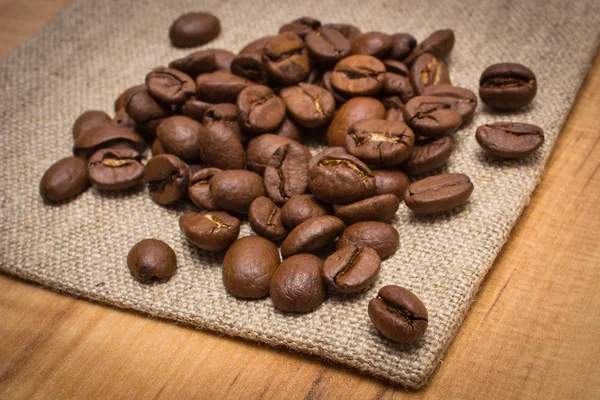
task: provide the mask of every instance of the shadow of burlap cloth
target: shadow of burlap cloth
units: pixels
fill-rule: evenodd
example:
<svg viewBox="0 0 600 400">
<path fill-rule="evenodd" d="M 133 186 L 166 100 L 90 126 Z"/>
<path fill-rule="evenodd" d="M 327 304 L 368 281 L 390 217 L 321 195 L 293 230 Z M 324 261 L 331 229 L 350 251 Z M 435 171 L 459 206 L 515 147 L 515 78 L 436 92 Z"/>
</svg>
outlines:
<svg viewBox="0 0 600 400">
<path fill-rule="evenodd" d="M 34 37 L 0 62 L 1 163 L 0 196 L 1 217 L 0 270 L 65 292 L 207 329 L 322 356 L 384 379 L 414 388 L 424 387 L 457 332 L 482 281 L 537 184 L 563 124 L 596 51 L 600 28 L 600 3 L 594 0 L 520 2 L 487 0 L 468 3 L 460 1 L 288 1 L 157 1 L 77 0 Z M 449 62 L 453 84 L 477 91 L 479 75 L 488 64 L 505 61 L 520 62 L 530 67 L 538 77 L 539 91 L 532 105 L 516 113 L 494 114 L 480 104 L 474 120 L 454 134 L 455 149 L 446 170 L 468 174 L 476 187 L 468 204 L 457 211 L 433 218 L 417 218 L 402 204 L 393 223 L 400 233 L 401 246 L 395 255 L 383 262 L 380 277 L 366 293 L 347 299 L 331 297 L 316 311 L 303 316 L 279 313 L 268 298 L 258 301 L 240 301 L 226 293 L 221 278 L 222 254 L 206 254 L 187 243 L 177 228 L 181 208 L 163 208 L 152 202 L 145 190 L 110 196 L 91 189 L 76 199 L 59 206 L 45 205 L 38 193 L 38 183 L 46 168 L 58 159 L 71 154 L 71 126 L 77 115 L 88 109 L 101 109 L 111 113 L 114 99 L 128 86 L 141 83 L 148 71 L 192 51 L 171 48 L 167 31 L 174 18 L 189 10 L 211 10 L 222 22 L 222 35 L 207 47 L 221 47 L 238 52 L 244 44 L 262 35 L 275 33 L 281 24 L 306 14 L 327 22 L 355 23 L 364 31 L 411 32 L 419 41 L 438 28 L 454 28 L 457 40 Z M 397 284 L 412 289 L 429 309 L 429 327 L 423 339 L 411 345 L 397 345 L 379 336 L 366 315 L 368 301 L 386 284 Z M 505 162 L 488 158 L 477 144 L 473 133 L 480 124 L 502 120 L 511 120 L 537 124 L 545 130 L 546 141 L 538 154 L 525 160 Z M 167 283 L 148 285 L 137 283 L 126 268 L 126 255 L 133 244 L 146 237 L 161 238 L 173 247 L 178 257 L 178 273 Z M 245 223 L 240 236 L 252 234 Z"/>
</svg>

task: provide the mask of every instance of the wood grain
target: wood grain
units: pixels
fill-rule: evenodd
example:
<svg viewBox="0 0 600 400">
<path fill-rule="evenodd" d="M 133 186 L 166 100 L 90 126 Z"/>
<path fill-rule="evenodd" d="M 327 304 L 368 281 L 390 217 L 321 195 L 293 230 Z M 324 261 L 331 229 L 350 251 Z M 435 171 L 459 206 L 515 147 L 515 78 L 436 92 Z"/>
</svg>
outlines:
<svg viewBox="0 0 600 400">
<path fill-rule="evenodd" d="M 197 330 L 61 295 L 0 274 L 0 398 L 272 398 L 300 399 L 351 398 L 571 399 L 600 397 L 600 297 L 597 292 L 600 287 L 600 172 L 600 58 L 597 58 L 553 154 L 543 180 L 487 278 L 462 328 L 428 387 L 423 391 L 411 392 L 317 358 Z M 44 25 L 68 0 L 37 0 L 18 1 L 0 0 L 0 56 L 5 54 Z"/>
</svg>

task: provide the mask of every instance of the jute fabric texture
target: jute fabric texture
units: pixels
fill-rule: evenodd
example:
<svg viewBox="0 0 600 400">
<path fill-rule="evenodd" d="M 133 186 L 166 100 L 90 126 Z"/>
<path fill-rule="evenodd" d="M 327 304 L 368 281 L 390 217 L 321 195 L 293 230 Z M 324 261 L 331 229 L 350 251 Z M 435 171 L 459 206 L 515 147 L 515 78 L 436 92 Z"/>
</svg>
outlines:
<svg viewBox="0 0 600 400">
<path fill-rule="evenodd" d="M 457 332 L 482 281 L 534 190 L 597 48 L 600 28 L 600 2 L 593 0 L 571 1 L 385 1 L 381 0 L 329 1 L 155 1 L 79 0 L 70 5 L 32 39 L 0 61 L 1 164 L 0 173 L 0 270 L 68 293 L 227 334 L 315 354 L 396 383 L 415 388 L 425 385 Z M 419 41 L 438 28 L 454 28 L 457 40 L 450 61 L 452 83 L 477 91 L 479 75 L 488 64 L 506 61 L 520 62 L 532 68 L 539 80 L 538 94 L 532 105 L 518 112 L 498 113 L 479 105 L 475 119 L 454 134 L 455 150 L 445 171 L 466 173 L 476 186 L 469 202 L 458 210 L 435 217 L 416 217 L 402 204 L 393 222 L 401 237 L 400 249 L 382 264 L 381 274 L 370 290 L 354 297 L 331 296 L 317 311 L 304 315 L 279 313 L 268 299 L 242 302 L 227 294 L 221 281 L 222 254 L 207 254 L 187 243 L 178 230 L 178 217 L 186 207 L 160 207 L 151 201 L 145 189 L 112 195 L 91 189 L 72 201 L 56 206 L 45 205 L 38 193 L 39 179 L 53 162 L 72 153 L 71 125 L 78 115 L 89 108 L 112 112 L 113 101 L 125 88 L 143 82 L 146 72 L 192 51 L 171 48 L 167 31 L 174 17 L 191 10 L 210 10 L 222 20 L 222 35 L 208 46 L 238 51 L 250 40 L 277 32 L 279 25 L 306 14 L 327 22 L 351 22 L 365 31 L 411 32 Z M 429 327 L 423 339 L 410 345 L 395 344 L 379 336 L 367 316 L 367 302 L 387 283 L 407 287 L 420 297 L 429 310 Z M 474 130 L 480 124 L 506 120 L 532 123 L 543 127 L 547 139 L 538 154 L 521 161 L 500 161 L 486 156 L 475 141 Z M 129 274 L 125 258 L 133 243 L 148 237 L 161 238 L 175 249 L 179 265 L 176 275 L 167 283 L 141 284 Z M 240 236 L 253 234 L 245 223 Z"/>
</svg>

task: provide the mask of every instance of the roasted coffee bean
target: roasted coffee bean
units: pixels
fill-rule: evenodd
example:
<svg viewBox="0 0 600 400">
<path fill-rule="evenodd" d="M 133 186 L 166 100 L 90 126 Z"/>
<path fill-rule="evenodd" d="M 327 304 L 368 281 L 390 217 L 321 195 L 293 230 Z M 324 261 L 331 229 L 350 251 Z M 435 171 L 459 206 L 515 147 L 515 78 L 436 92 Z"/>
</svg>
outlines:
<svg viewBox="0 0 600 400">
<path fill-rule="evenodd" d="M 365 198 L 370 197 L 374 194 L 375 180 L 369 168 L 354 156 L 340 154 L 321 159 L 309 172 L 309 189 L 316 197 L 322 201 L 333 204 L 348 204 Z"/>
<path fill-rule="evenodd" d="M 333 116 L 335 107 L 335 101 L 331 93 L 327 90 L 315 85 L 301 82 L 297 85 L 287 87 L 281 90 L 280 94 L 284 101 L 286 107 L 293 119 L 303 126 L 309 128 L 315 128 L 323 126 L 329 123 Z"/>
<path fill-rule="evenodd" d="M 399 246 L 399 233 L 394 227 L 384 222 L 372 221 L 365 221 L 356 223 L 346 228 L 340 237 L 337 243 L 337 248 L 341 249 L 348 246 L 355 245 L 359 247 L 369 247 L 374 249 L 382 260 L 383 259 L 393 254 Z"/>
<path fill-rule="evenodd" d="M 399 343 L 405 343 L 418 340 L 423 336 L 428 324 L 428 315 L 427 310 L 419 298 L 410 291 L 402 287 L 393 285 L 383 286 L 379 291 L 378 296 L 369 301 L 368 311 L 369 317 L 377 330 L 387 338 Z"/>
<path fill-rule="evenodd" d="M 239 55 L 255 53 L 262 54 L 262 51 L 264 47 L 274 36 L 265 36 L 251 42 L 248 44 L 238 53 Z"/>
<path fill-rule="evenodd" d="M 221 209 L 214 200 L 210 192 L 209 184 L 212 177 L 222 171 L 218 168 L 203 168 L 194 173 L 189 179 L 188 190 L 188 195 L 194 204 L 203 209 L 210 211 L 218 211 Z"/>
<path fill-rule="evenodd" d="M 386 95 L 391 96 L 397 96 L 405 103 L 412 98 L 415 94 L 410 80 L 407 76 L 403 76 L 399 74 L 390 72 L 386 72 L 384 75 L 384 80 L 383 91 Z"/>
<path fill-rule="evenodd" d="M 238 138 L 242 144 L 247 144 L 252 137 L 244 131 L 242 131 L 238 123 L 237 109 L 235 104 L 227 103 L 214 104 L 206 110 L 205 115 L 203 119 L 203 123 L 206 129 L 210 131 L 214 130 L 217 131 L 228 130 L 234 133 Z"/>
<path fill-rule="evenodd" d="M 426 144 L 414 147 L 412 152 L 404 167 L 407 174 L 414 175 L 420 175 L 440 168 L 446 164 L 453 150 L 453 140 L 449 137 L 446 136 L 438 139 Z"/>
<path fill-rule="evenodd" d="M 445 60 L 450 54 L 455 42 L 455 36 L 453 31 L 449 29 L 441 30 L 436 31 L 414 48 L 414 49 L 404 61 L 407 65 L 411 65 L 419 56 L 425 53 L 429 53 L 440 60 Z"/>
<path fill-rule="evenodd" d="M 324 216 L 314 217 L 296 226 L 288 235 L 281 245 L 281 253 L 284 258 L 300 253 L 312 253 L 334 242 L 334 241 L 344 229 L 344 224 L 339 218 L 328 215 Z"/>
<path fill-rule="evenodd" d="M 396 108 L 391 108 L 386 111 L 385 120 L 390 121 L 395 121 L 404 123 L 404 107 L 402 104 L 402 109 Z"/>
<path fill-rule="evenodd" d="M 308 194 L 292 196 L 282 208 L 282 220 L 289 229 L 293 229 L 302 223 L 314 217 L 324 216 L 333 214 L 333 209 L 330 204 L 323 203 L 317 199 L 314 195 Z"/>
<path fill-rule="evenodd" d="M 189 173 L 187 165 L 179 158 L 170 154 L 162 154 L 152 158 L 146 163 L 143 174 L 144 180 L 148 187 L 151 199 L 157 203 L 163 205 L 170 204 L 182 198 L 187 191 L 187 187 L 189 178 Z"/>
<path fill-rule="evenodd" d="M 157 122 L 161 119 L 167 117 L 171 114 L 171 108 L 161 103 L 154 99 L 146 89 L 142 91 L 138 91 L 132 94 L 125 106 L 125 110 L 129 116 L 134 119 L 135 122 L 139 124 L 148 124 L 153 122 Z"/>
<path fill-rule="evenodd" d="M 306 46 L 310 55 L 315 62 L 324 67 L 332 67 L 341 59 L 350 55 L 350 42 L 342 33 L 335 29 L 326 27 L 322 27 L 315 31 L 311 31 L 305 38 Z"/>
<path fill-rule="evenodd" d="M 248 214 L 249 208 L 252 201 L 258 197 L 265 196 L 265 192 L 262 177 L 254 172 L 243 170 L 227 170 L 216 174 L 210 181 L 210 191 L 211 195 L 217 204 L 225 210 L 242 214 Z"/>
<path fill-rule="evenodd" d="M 350 99 L 338 91 L 331 85 L 331 79 L 332 71 L 326 71 L 322 77 L 322 83 L 323 87 L 329 91 L 332 95 L 336 103 L 336 107 L 340 107 Z"/>
<path fill-rule="evenodd" d="M 353 25 L 341 23 L 329 23 L 323 25 L 323 27 L 330 28 L 334 29 L 338 31 L 346 38 L 351 41 L 352 40 L 361 34 L 361 32 L 359 28 Z"/>
<path fill-rule="evenodd" d="M 232 61 L 231 68 L 232 73 L 259 84 L 267 84 L 268 80 L 267 73 L 262 61 L 261 53 L 249 53 L 247 54 L 240 54 Z"/>
<path fill-rule="evenodd" d="M 88 159 L 93 153 L 102 148 L 128 148 L 133 149 L 141 153 L 146 148 L 146 144 L 143 138 L 134 132 L 126 128 L 116 126 L 109 124 L 102 124 L 89 129 L 85 131 L 75 140 L 73 148 L 74 154 Z"/>
<path fill-rule="evenodd" d="M 328 142 L 329 146 L 345 147 L 347 134 L 351 125 L 363 119 L 372 118 L 385 118 L 385 108 L 379 100 L 368 97 L 356 97 L 351 99 L 340 108 L 330 124 L 327 133 Z"/>
<path fill-rule="evenodd" d="M 343 147 L 328 147 L 323 150 L 310 158 L 308 163 L 309 171 L 315 166 L 318 162 L 327 157 L 336 155 L 341 154 L 348 154 L 347 150 Z"/>
<path fill-rule="evenodd" d="M 453 104 L 450 106 L 462 116 L 464 122 L 468 121 L 474 113 L 477 106 L 477 97 L 473 92 L 467 89 L 446 84 L 436 84 L 424 88 L 421 95 L 426 96 L 430 96 L 443 97 L 453 99 Z"/>
<path fill-rule="evenodd" d="M 476 131 L 476 138 L 481 147 L 490 154 L 502 158 L 520 158 L 529 156 L 538 150 L 544 142 L 544 134 L 542 129 L 537 126 L 523 123 L 500 122 L 479 126 Z"/>
<path fill-rule="evenodd" d="M 205 113 L 213 104 L 199 100 L 194 96 L 185 101 L 181 108 L 181 114 L 185 116 L 189 117 L 197 121 L 202 122 Z"/>
<path fill-rule="evenodd" d="M 398 60 L 402 60 L 406 58 L 415 47 L 417 43 L 415 38 L 411 35 L 406 33 L 399 33 L 391 35 L 392 41 L 392 47 L 387 56 L 391 59 Z"/>
<path fill-rule="evenodd" d="M 87 176 L 87 161 L 80 157 L 71 156 L 60 160 L 50 166 L 43 176 L 40 182 L 39 189 L 40 194 L 45 200 L 55 202 L 62 201 L 75 196 L 82 192 L 90 185 Z"/>
<path fill-rule="evenodd" d="M 175 274 L 177 263 L 176 254 L 170 246 L 161 240 L 155 239 L 144 239 L 134 245 L 129 252 L 127 258 L 127 264 L 130 271 L 136 278 L 142 281 L 147 281 L 153 278 L 156 278 L 161 280 L 170 278 Z"/>
<path fill-rule="evenodd" d="M 258 197 L 251 203 L 248 216 L 251 228 L 259 235 L 264 237 L 274 242 L 282 240 L 287 236 L 288 230 L 282 222 L 282 218 L 281 209 L 270 199 L 266 197 Z"/>
<path fill-rule="evenodd" d="M 161 120 L 156 129 L 157 137 L 166 153 L 175 155 L 186 162 L 193 163 L 200 163 L 202 160 L 202 138 L 207 135 L 206 129 L 197 121 L 185 116 L 175 115 Z"/>
<path fill-rule="evenodd" d="M 284 100 L 275 94 L 268 86 L 260 85 L 253 85 L 246 88 L 240 92 L 236 102 L 237 107 L 238 119 L 243 128 L 251 133 L 256 134 L 271 132 L 277 128 L 284 119 L 286 110 Z"/>
<path fill-rule="evenodd" d="M 357 293 L 362 291 L 369 287 L 376 279 L 380 270 L 381 260 L 376 251 L 368 247 L 359 247 L 353 245 L 340 249 L 327 258 L 323 264 L 322 273 L 323 279 L 329 288 L 340 293 Z"/>
<path fill-rule="evenodd" d="M 439 175 L 431 176 L 412 183 L 407 190 L 405 199 L 405 203 L 411 210 L 417 214 L 433 214 L 448 211 L 457 207 L 465 203 L 471 195 L 474 187 L 468 176 L 456 173 L 447 173 Z"/>
<path fill-rule="evenodd" d="M 406 122 L 413 130 L 415 134 L 430 137 L 434 137 L 448 135 L 457 130 L 462 122 L 461 114 L 451 107 L 455 103 L 453 99 L 447 97 L 427 96 L 418 96 L 413 98 L 406 103 L 404 113 Z"/>
<path fill-rule="evenodd" d="M 410 73 L 410 69 L 402 62 L 397 60 L 391 59 L 386 59 L 382 61 L 386 67 L 386 71 L 406 77 L 409 77 Z"/>
<path fill-rule="evenodd" d="M 144 84 L 134 86 L 130 87 L 123 92 L 119 96 L 115 101 L 114 106 L 114 111 L 116 112 L 120 110 L 125 108 L 130 99 L 135 93 L 145 91 L 147 86 Z"/>
<path fill-rule="evenodd" d="M 321 275 L 322 261 L 317 257 L 311 254 L 297 254 L 283 261 L 279 266 L 271 278 L 269 286 L 269 294 L 276 308 L 283 311 L 304 313 L 312 311 L 319 307 L 326 300 L 326 288 Z"/>
<path fill-rule="evenodd" d="M 235 103 L 240 92 L 245 88 L 253 84 L 252 82 L 248 80 L 224 70 L 219 70 L 211 73 L 206 73 L 198 75 L 196 79 L 197 90 L 197 97 L 201 100 L 212 103 Z"/>
<path fill-rule="evenodd" d="M 277 136 L 284 137 L 295 141 L 301 144 L 304 138 L 304 134 L 292 119 L 286 116 L 281 124 L 274 132 Z"/>
<path fill-rule="evenodd" d="M 72 133 L 75 140 L 84 132 L 99 125 L 110 124 L 111 120 L 110 116 L 103 111 L 95 110 L 88 110 L 79 116 L 76 120 L 73 126 Z"/>
<path fill-rule="evenodd" d="M 111 121 L 112 124 L 116 126 L 124 127 L 133 131 L 137 131 L 137 125 L 135 121 L 129 116 L 124 108 L 122 108 L 116 111 L 115 115 Z"/>
<path fill-rule="evenodd" d="M 399 200 L 397 196 L 393 194 L 385 194 L 372 197 L 353 203 L 339 207 L 336 211 L 335 215 L 344 221 L 347 226 L 357 222 L 366 221 L 379 221 L 386 222 L 392 219 L 395 215 L 399 207 Z"/>
<path fill-rule="evenodd" d="M 185 57 L 173 61 L 169 64 L 169 68 L 173 68 L 183 72 L 190 76 L 194 80 L 199 74 L 212 72 L 221 69 L 228 70 L 235 56 L 234 54 L 226 50 L 218 49 L 207 49 L 205 50 L 197 51 L 190 54 Z"/>
<path fill-rule="evenodd" d="M 224 123 L 207 123 L 206 128 L 200 138 L 200 147 L 202 156 L 202 160 L 205 166 L 219 168 L 223 170 L 231 170 L 244 169 L 246 164 L 246 154 L 237 134 Z"/>
<path fill-rule="evenodd" d="M 404 172 L 397 170 L 383 170 L 379 169 L 371 171 L 375 178 L 375 195 L 392 194 L 396 195 L 400 201 L 404 200 L 406 190 L 411 182 Z"/>
<path fill-rule="evenodd" d="M 156 99 L 166 104 L 179 105 L 183 104 L 185 100 L 196 92 L 196 85 L 193 79 L 186 74 L 178 70 L 170 68 L 159 67 L 150 72 L 146 77 L 146 83 L 149 93 Z"/>
<path fill-rule="evenodd" d="M 415 60 L 410 69 L 410 81 L 415 94 L 420 95 L 427 86 L 442 84 L 450 84 L 449 69 L 447 64 L 428 53 L 424 53 Z"/>
<path fill-rule="evenodd" d="M 308 156 L 301 147 L 294 144 L 288 144 L 280 147 L 273 153 L 264 172 L 264 183 L 266 192 L 271 199 L 278 204 L 282 204 L 289 200 L 292 196 L 302 194 L 306 191 L 308 184 Z"/>
<path fill-rule="evenodd" d="M 310 71 L 310 62 L 308 54 L 303 41 L 299 36 L 291 32 L 285 32 L 270 39 L 263 48 L 262 55 L 264 65 L 270 78 L 284 85 L 292 85 L 304 80 Z"/>
<path fill-rule="evenodd" d="M 358 36 L 351 41 L 351 54 L 360 54 L 372 56 L 380 59 L 387 55 L 391 49 L 393 44 L 393 40 L 391 36 L 381 32 L 368 32 Z"/>
<path fill-rule="evenodd" d="M 333 87 L 348 96 L 367 96 L 376 94 L 383 86 L 385 66 L 381 61 L 374 57 L 366 55 L 354 55 L 342 59 L 337 63 L 331 76 L 331 83 Z"/>
<path fill-rule="evenodd" d="M 210 13 L 202 12 L 194 12 L 183 14 L 174 21 L 170 28 L 169 35 L 172 44 L 177 47 L 186 47 L 199 46 L 208 43 L 217 37 L 220 32 L 220 21 L 216 16 Z"/>
<path fill-rule="evenodd" d="M 250 141 L 247 148 L 247 166 L 249 170 L 262 174 L 263 174 L 266 167 L 272 154 L 280 147 L 287 144 L 294 143 L 304 149 L 302 145 L 288 138 L 271 134 L 264 134 L 258 136 Z M 308 150 L 305 150 L 309 155 Z"/>
<path fill-rule="evenodd" d="M 310 17 L 302 17 L 282 26 L 279 30 L 279 33 L 292 32 L 299 36 L 303 38 L 308 34 L 314 30 L 318 29 L 321 25 L 320 21 Z"/>
<path fill-rule="evenodd" d="M 208 251 L 225 251 L 237 238 L 240 231 L 240 221 L 236 218 L 224 212 L 214 211 L 210 212 L 187 212 L 181 215 L 179 219 L 179 226 L 186 239 L 203 250 Z"/>
<path fill-rule="evenodd" d="M 412 131 L 404 122 L 380 119 L 365 119 L 355 123 L 350 127 L 346 140 L 346 147 L 348 152 L 367 164 L 381 166 L 393 166 L 398 165 L 409 157 L 414 145 L 415 137 Z"/>
<path fill-rule="evenodd" d="M 229 293 L 236 297 L 243 298 L 261 298 L 267 296 L 269 292 L 269 283 L 274 273 L 280 264 L 281 260 L 277 247 L 269 241 L 261 237 L 255 236 L 249 236 L 240 239 L 233 243 L 225 255 L 223 262 L 223 282 L 225 287 Z"/>
<path fill-rule="evenodd" d="M 91 156 L 88 162 L 88 177 L 94 187 L 104 190 L 115 191 L 128 189 L 137 185 L 142 182 L 144 167 L 140 161 L 141 157 L 139 153 L 134 150 L 128 149 L 112 149 L 100 149 Z"/>
<path fill-rule="evenodd" d="M 537 81 L 533 72 L 528 68 L 523 65 L 514 63 L 502 63 L 489 66 L 481 75 L 479 93 L 482 101 L 487 105 L 494 108 L 509 110 L 521 108 L 531 103 L 535 96 L 537 91 Z"/>
</svg>

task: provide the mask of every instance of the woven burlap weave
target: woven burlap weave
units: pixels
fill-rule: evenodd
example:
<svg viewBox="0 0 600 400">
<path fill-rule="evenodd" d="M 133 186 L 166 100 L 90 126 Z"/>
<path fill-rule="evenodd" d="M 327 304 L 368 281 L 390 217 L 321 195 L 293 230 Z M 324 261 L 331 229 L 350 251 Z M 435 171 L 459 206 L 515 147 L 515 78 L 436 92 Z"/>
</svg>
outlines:
<svg viewBox="0 0 600 400">
<path fill-rule="evenodd" d="M 0 62 L 1 163 L 0 172 L 0 270 L 69 293 L 236 336 L 316 354 L 399 384 L 421 388 L 428 380 L 455 335 L 481 283 L 543 173 L 543 169 L 596 50 L 600 28 L 600 3 L 595 0 L 550 2 L 476 1 L 315 1 L 156 1 L 80 0 L 73 3 L 38 34 Z M 187 243 L 178 230 L 179 208 L 158 207 L 143 189 L 115 195 L 91 190 L 61 206 L 46 206 L 38 194 L 39 179 L 50 164 L 72 152 L 71 126 L 76 117 L 86 109 L 101 109 L 111 113 L 113 101 L 126 87 L 143 82 L 146 72 L 190 51 L 171 48 L 167 31 L 174 17 L 189 10 L 212 10 L 222 21 L 222 35 L 209 46 L 238 51 L 249 40 L 275 32 L 282 23 L 307 14 L 323 21 L 356 23 L 363 31 L 410 32 L 420 41 L 437 28 L 453 28 L 458 39 L 449 61 L 453 83 L 477 91 L 479 75 L 488 64 L 510 60 L 530 66 L 539 79 L 538 95 L 532 105 L 516 113 L 494 113 L 480 105 L 474 120 L 454 134 L 455 149 L 446 170 L 468 174 L 476 187 L 468 204 L 456 211 L 433 218 L 417 218 L 402 204 L 393 223 L 400 233 L 401 246 L 394 256 L 384 261 L 379 278 L 368 292 L 351 298 L 332 297 L 316 311 L 305 316 L 279 313 L 269 300 L 239 301 L 226 293 L 221 280 L 222 254 L 206 254 Z M 367 318 L 367 303 L 384 284 L 398 284 L 411 289 L 425 302 L 430 314 L 429 327 L 422 341 L 408 345 L 395 344 L 379 336 Z M 525 160 L 505 162 L 486 157 L 475 141 L 474 130 L 480 124 L 502 120 L 515 120 L 537 124 L 545 130 L 546 142 L 537 154 Z M 167 283 L 144 285 L 133 279 L 126 266 L 125 257 L 132 244 L 146 237 L 160 238 L 170 244 L 177 253 L 179 267 L 176 275 Z M 241 236 L 252 234 L 247 224 L 243 226 Z"/>
</svg>

